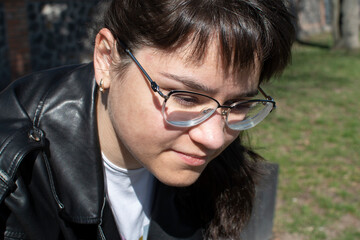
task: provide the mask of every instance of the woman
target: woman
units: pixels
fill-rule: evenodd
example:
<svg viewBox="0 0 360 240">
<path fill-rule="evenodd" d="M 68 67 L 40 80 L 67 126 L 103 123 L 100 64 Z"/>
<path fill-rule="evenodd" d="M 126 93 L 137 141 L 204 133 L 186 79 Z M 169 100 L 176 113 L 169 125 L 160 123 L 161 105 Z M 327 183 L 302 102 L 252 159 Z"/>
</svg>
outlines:
<svg viewBox="0 0 360 240">
<path fill-rule="evenodd" d="M 251 212 L 256 178 L 260 171 L 258 164 L 259 156 L 242 146 L 239 133 L 260 123 L 275 106 L 275 101 L 264 92 L 260 85 L 282 71 L 289 61 L 294 32 L 290 15 L 281 0 L 131 0 L 117 1 L 113 0 L 104 16 L 103 26 L 96 35 L 93 64 L 63 67 L 31 75 L 15 82 L 0 94 L 2 108 L 0 132 L 1 202 L 1 228 L 4 239 L 237 239 Z"/>
</svg>

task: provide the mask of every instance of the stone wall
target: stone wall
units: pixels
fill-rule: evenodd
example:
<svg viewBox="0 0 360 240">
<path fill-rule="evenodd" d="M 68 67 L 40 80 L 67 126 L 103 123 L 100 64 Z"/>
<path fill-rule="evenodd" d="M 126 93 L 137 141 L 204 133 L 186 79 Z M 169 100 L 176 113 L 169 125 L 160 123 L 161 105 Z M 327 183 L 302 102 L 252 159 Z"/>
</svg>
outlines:
<svg viewBox="0 0 360 240">
<path fill-rule="evenodd" d="M 6 32 L 5 25 L 6 27 L 4 13 L 4 8 L 2 3 L 0 3 L 0 89 L 2 89 L 10 80 L 10 65 L 8 55 L 8 46 L 6 36 Z"/>
<path fill-rule="evenodd" d="M 16 78 L 29 72 L 30 70 L 30 58 L 29 51 L 28 30 L 26 18 L 26 9 L 24 5 L 26 0 L 0 0 L 3 4 L 4 10 L 5 26 L 6 32 L 5 34 L 7 42 L 8 48 L 8 57 L 10 65 L 10 69 L 11 79 Z"/>
</svg>

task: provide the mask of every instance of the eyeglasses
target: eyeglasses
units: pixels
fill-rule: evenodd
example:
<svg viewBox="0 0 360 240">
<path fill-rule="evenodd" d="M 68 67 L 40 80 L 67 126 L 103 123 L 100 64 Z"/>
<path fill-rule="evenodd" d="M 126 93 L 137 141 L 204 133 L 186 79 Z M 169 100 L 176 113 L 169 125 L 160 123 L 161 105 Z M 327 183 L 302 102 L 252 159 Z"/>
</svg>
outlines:
<svg viewBox="0 0 360 240">
<path fill-rule="evenodd" d="M 231 129 L 239 131 L 240 130 L 245 130 L 253 127 L 260 123 L 276 106 L 276 102 L 259 87 L 257 88 L 266 99 L 257 99 L 235 102 L 228 105 L 222 105 L 215 99 L 209 96 L 199 93 L 189 91 L 175 90 L 171 90 L 168 94 L 164 94 L 160 89 L 158 85 L 148 74 L 129 49 L 124 44 L 120 43 L 126 52 L 131 58 L 150 82 L 152 90 L 160 95 L 164 100 L 162 107 L 162 114 L 166 122 L 177 127 L 191 127 L 199 124 L 203 122 L 214 114 L 218 108 L 221 108 L 221 113 L 225 118 L 227 126 Z"/>
</svg>

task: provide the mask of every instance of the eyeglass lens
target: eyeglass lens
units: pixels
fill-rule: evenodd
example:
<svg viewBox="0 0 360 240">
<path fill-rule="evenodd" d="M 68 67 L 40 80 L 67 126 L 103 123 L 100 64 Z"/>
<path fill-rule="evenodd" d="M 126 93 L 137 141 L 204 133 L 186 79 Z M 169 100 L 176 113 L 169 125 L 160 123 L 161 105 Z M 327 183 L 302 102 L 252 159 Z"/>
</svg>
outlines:
<svg viewBox="0 0 360 240">
<path fill-rule="evenodd" d="M 216 111 L 219 106 L 217 102 L 212 98 L 194 93 L 184 92 L 178 92 L 170 95 L 163 105 L 163 114 L 166 121 L 171 124 L 176 126 L 189 127 L 200 123 L 204 121 L 212 115 Z M 251 127 L 255 125 L 265 118 L 272 109 L 273 104 L 269 102 L 256 100 L 251 100 L 249 101 L 232 104 L 230 108 L 226 111 L 226 121 L 229 127 L 236 130 L 243 130 Z"/>
</svg>

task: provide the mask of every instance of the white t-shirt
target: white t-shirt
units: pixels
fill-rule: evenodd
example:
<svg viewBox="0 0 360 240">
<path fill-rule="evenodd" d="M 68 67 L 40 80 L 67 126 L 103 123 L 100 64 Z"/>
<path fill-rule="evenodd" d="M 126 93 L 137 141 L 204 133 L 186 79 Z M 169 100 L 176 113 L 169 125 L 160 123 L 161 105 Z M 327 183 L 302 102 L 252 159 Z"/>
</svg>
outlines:
<svg viewBox="0 0 360 240">
<path fill-rule="evenodd" d="M 119 232 L 124 240 L 137 240 L 141 239 L 145 240 L 147 237 L 147 230 L 149 225 L 152 199 L 152 191 L 154 183 L 154 176 L 145 168 L 130 170 L 124 169 L 117 166 L 109 161 L 104 154 L 102 154 L 105 170 L 105 184 L 107 197 L 115 219 Z"/>
</svg>

